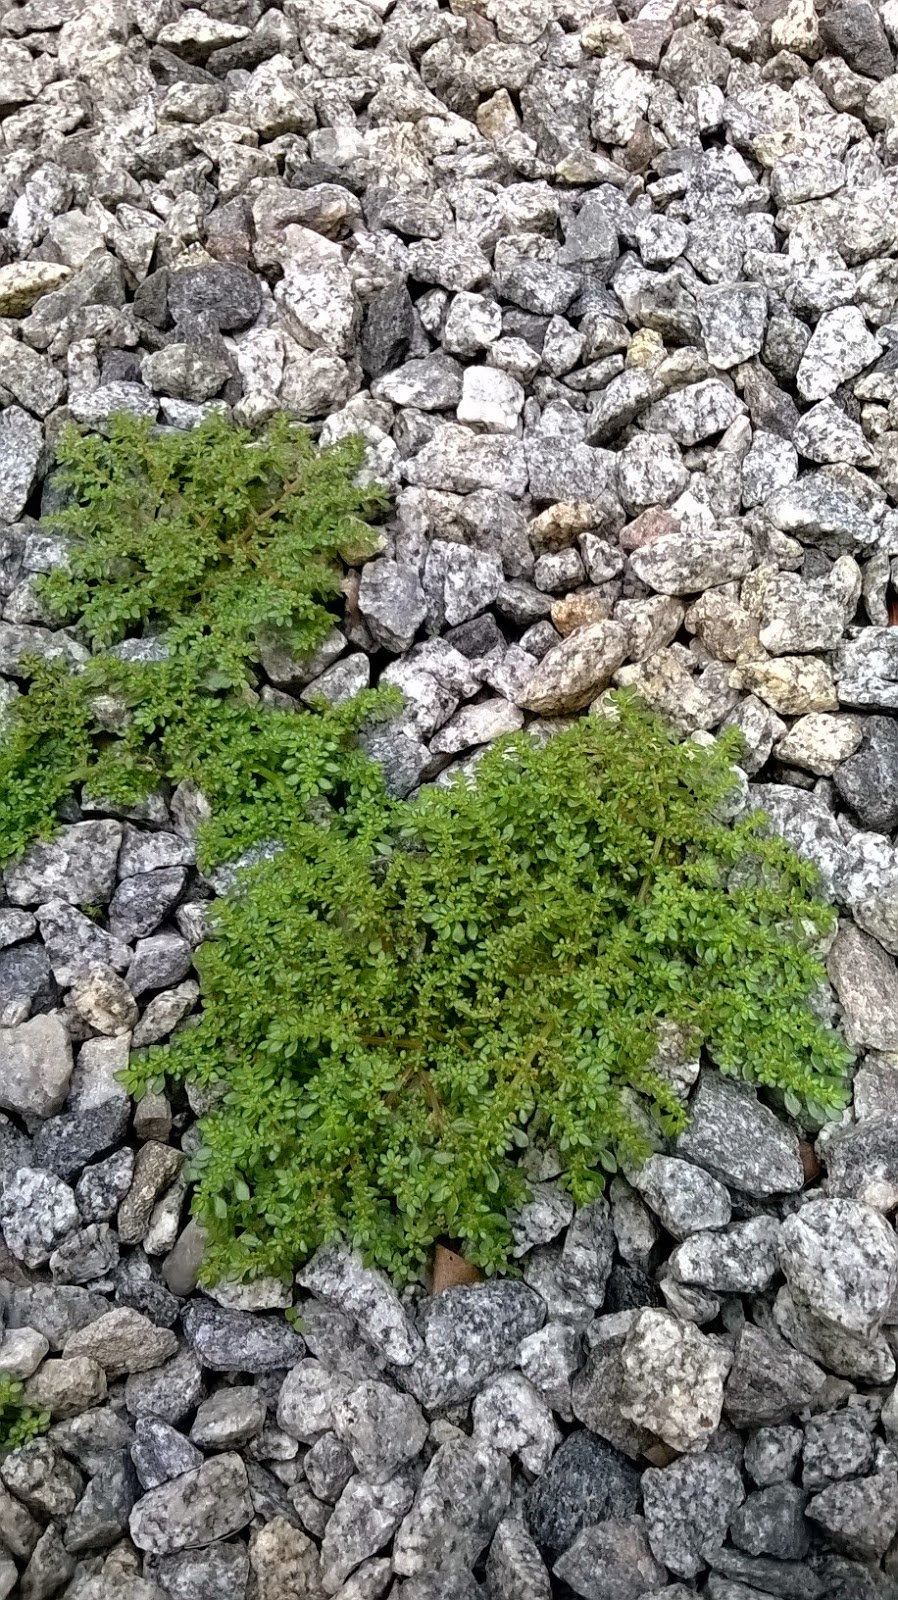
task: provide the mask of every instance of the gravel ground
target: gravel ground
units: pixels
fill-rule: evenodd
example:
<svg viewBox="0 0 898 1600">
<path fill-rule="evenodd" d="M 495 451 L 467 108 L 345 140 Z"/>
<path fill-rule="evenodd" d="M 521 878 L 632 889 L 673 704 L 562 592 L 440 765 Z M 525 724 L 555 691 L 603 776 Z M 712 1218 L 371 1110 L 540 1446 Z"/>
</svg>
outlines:
<svg viewBox="0 0 898 1600">
<path fill-rule="evenodd" d="M 746 736 L 745 797 L 820 868 L 842 917 L 828 957 L 833 1014 L 859 1058 L 850 1112 L 816 1139 L 663 1037 L 662 1067 L 691 1105 L 689 1131 L 576 1215 L 548 1164 L 518 1221 L 522 1279 L 404 1294 L 339 1248 L 318 1254 L 295 1283 L 195 1289 L 202 1246 L 183 1173 L 198 1107 L 152 1095 L 133 1106 L 115 1080 L 132 1047 L 169 1037 L 199 1003 L 191 962 L 215 887 L 196 873 L 190 798 L 176 791 L 134 818 L 72 804 L 61 834 L 6 871 L 0 896 L 0 1086 L 1 1366 L 54 1418 L 49 1433 L 0 1459 L 0 1595 L 32 1600 L 552 1600 L 753 1600 L 895 1600 L 898 1595 L 898 968 L 898 509 L 898 0 L 762 0 L 755 5 L 623 0 L 283 0 L 219 0 L 183 10 L 177 0 L 0 0 L 0 715 L 17 692 L 23 655 L 81 648 L 48 625 L 33 584 L 64 552 L 36 527 L 58 432 L 67 417 L 99 430 L 121 409 L 185 429 L 216 407 L 252 425 L 283 409 L 328 440 L 363 433 L 369 474 L 395 493 L 380 553 L 346 577 L 344 610 L 315 662 L 266 658 L 262 694 L 280 706 L 391 681 L 406 693 L 406 712 L 371 742 L 397 795 L 441 778 L 505 731 L 582 711 L 627 684 L 691 735 L 736 723 Z"/>
</svg>

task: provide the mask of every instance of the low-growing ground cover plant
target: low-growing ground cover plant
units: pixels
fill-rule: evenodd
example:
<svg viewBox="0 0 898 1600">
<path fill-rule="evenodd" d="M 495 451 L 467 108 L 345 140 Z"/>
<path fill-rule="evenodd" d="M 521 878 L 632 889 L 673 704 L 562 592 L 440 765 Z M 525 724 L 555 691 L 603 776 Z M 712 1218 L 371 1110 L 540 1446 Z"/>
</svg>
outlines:
<svg viewBox="0 0 898 1600">
<path fill-rule="evenodd" d="M 317 458 L 283 425 L 254 445 L 219 423 L 205 426 L 219 455 L 216 509 L 210 522 L 193 450 L 203 447 L 201 430 L 165 445 L 182 464 L 156 463 L 157 437 L 131 423 L 101 442 L 68 438 L 68 534 L 77 540 L 70 577 L 53 577 L 45 593 L 99 651 L 80 673 L 54 662 L 37 667 L 0 754 L 0 852 L 12 854 L 52 821 L 61 796 L 78 783 L 120 804 L 163 781 L 193 780 L 212 806 L 200 840 L 207 867 L 265 841 L 279 852 L 246 872 L 216 908 L 213 935 L 197 954 L 204 1003 L 197 1024 L 132 1063 L 128 1082 L 136 1093 L 156 1078 L 195 1080 L 218 1091 L 194 1165 L 196 1211 L 209 1232 L 206 1277 L 290 1272 L 321 1243 L 341 1236 L 400 1277 L 415 1274 L 440 1236 L 452 1238 L 488 1273 L 510 1267 L 510 1212 L 527 1198 L 526 1153 L 533 1144 L 555 1149 L 562 1180 L 578 1203 L 597 1195 L 607 1173 L 646 1154 L 653 1134 L 682 1128 L 685 1107 L 652 1065 L 659 1021 L 676 1023 L 726 1072 L 783 1094 L 787 1109 L 822 1115 L 842 1104 L 846 1050 L 809 1004 L 824 977 L 814 946 L 833 916 L 816 894 L 813 870 L 750 819 L 726 823 L 738 734 L 706 746 L 676 736 L 623 695 L 608 717 L 586 717 L 551 738 L 517 735 L 492 747 L 469 773 L 406 802 L 391 801 L 356 738 L 366 719 L 392 710 L 396 698 L 376 691 L 336 711 L 270 711 L 252 697 L 252 660 L 269 628 L 312 650 L 332 623 L 341 548 L 363 545 L 377 499 L 353 487 L 354 447 Z M 119 639 L 150 630 L 161 639 L 161 659 L 122 661 L 109 653 Z M 178 556 L 199 520 L 204 560 L 188 579 Z M 116 510 L 96 516 L 109 479 Z M 139 582 L 142 562 L 158 575 L 156 587 Z"/>
<path fill-rule="evenodd" d="M 4 1374 L 0 1374 L 0 1450 L 15 1450 L 49 1427 L 50 1415 L 26 1404 L 23 1397 L 24 1392 L 22 1383 Z"/>
</svg>

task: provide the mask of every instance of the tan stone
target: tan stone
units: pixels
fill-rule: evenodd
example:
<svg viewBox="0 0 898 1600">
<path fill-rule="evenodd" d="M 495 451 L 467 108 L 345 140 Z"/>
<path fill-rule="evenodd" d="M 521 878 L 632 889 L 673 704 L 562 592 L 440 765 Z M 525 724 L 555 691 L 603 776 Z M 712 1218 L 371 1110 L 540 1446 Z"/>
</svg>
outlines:
<svg viewBox="0 0 898 1600">
<path fill-rule="evenodd" d="M 628 646 L 626 629 L 614 621 L 603 621 L 580 629 L 547 652 L 517 697 L 517 702 L 525 709 L 544 715 L 555 715 L 580 710 L 589 704 L 609 683 L 613 674 L 626 658 Z"/>
</svg>

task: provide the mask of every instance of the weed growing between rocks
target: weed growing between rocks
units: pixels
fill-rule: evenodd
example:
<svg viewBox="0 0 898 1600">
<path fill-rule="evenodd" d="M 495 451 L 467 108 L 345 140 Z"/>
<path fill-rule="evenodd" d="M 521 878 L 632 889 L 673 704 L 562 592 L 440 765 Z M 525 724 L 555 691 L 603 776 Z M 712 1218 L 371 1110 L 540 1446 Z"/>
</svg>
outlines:
<svg viewBox="0 0 898 1600">
<path fill-rule="evenodd" d="M 466 1255 L 490 1273 L 509 1269 L 513 1240 L 507 1213 L 528 1198 L 526 1157 L 531 1146 L 555 1148 L 564 1182 L 579 1205 L 600 1191 L 603 1174 L 649 1153 L 652 1122 L 670 1134 L 685 1125 L 682 1102 L 652 1064 L 658 1018 L 671 1019 L 703 1042 L 723 1071 L 786 1093 L 788 1105 L 811 1104 L 820 1115 L 841 1104 L 844 1048 L 809 1009 L 808 998 L 824 978 L 811 941 L 830 925 L 831 912 L 813 897 L 813 871 L 749 820 L 730 828 L 714 818 L 731 785 L 732 746 L 726 738 L 710 749 L 674 739 L 658 720 L 622 699 L 615 718 L 587 718 L 542 744 L 517 735 L 488 751 L 473 779 L 422 791 L 416 802 L 374 805 L 364 826 L 298 824 L 277 860 L 255 869 L 243 893 L 220 905 L 216 937 L 199 952 L 205 1004 L 199 1025 L 150 1055 L 152 1070 L 223 1085 L 225 1098 L 208 1118 L 198 1167 L 198 1212 L 210 1232 L 209 1275 L 287 1271 L 326 1239 L 349 1237 L 372 1260 L 404 1277 L 418 1269 L 441 1234 L 461 1239 Z"/>
<path fill-rule="evenodd" d="M 681 741 L 623 696 L 611 717 L 585 719 L 543 743 L 521 734 L 491 748 L 470 777 L 394 802 L 356 740 L 364 721 L 395 706 L 395 691 L 366 693 L 340 708 L 299 713 L 266 707 L 252 694 L 252 664 L 272 637 L 303 653 L 321 644 L 341 582 L 340 551 L 370 551 L 377 494 L 353 486 L 354 445 L 318 456 L 284 423 L 256 444 L 216 419 L 190 434 L 155 436 L 133 421 L 116 424 L 108 441 L 68 435 L 63 453 L 68 504 L 56 524 L 71 542 L 70 570 L 47 579 L 43 596 L 97 653 L 80 663 L 36 661 L 0 756 L 0 850 L 7 858 L 53 824 L 61 799 L 78 784 L 116 806 L 132 805 L 161 782 L 194 784 L 212 813 L 200 832 L 200 864 L 208 869 L 260 844 L 276 847 L 217 908 L 213 937 L 197 955 L 205 1003 L 199 1022 L 131 1068 L 134 1093 L 160 1074 L 220 1088 L 195 1165 L 197 1212 L 208 1229 L 207 1276 L 287 1272 L 323 1241 L 344 1236 L 398 1276 L 414 1274 L 439 1236 L 452 1236 L 486 1272 L 507 1271 L 514 1241 L 507 1213 L 525 1201 L 542 1152 L 550 1150 L 576 1203 L 588 1202 L 619 1162 L 636 1162 L 650 1149 L 653 1123 L 670 1134 L 684 1125 L 682 1100 L 652 1064 L 658 1020 L 679 1024 L 727 1072 L 784 1094 L 787 1109 L 822 1115 L 841 1104 L 845 1050 L 808 1005 L 824 976 L 813 946 L 832 921 L 808 867 L 751 822 L 723 823 L 738 735 L 708 747 Z"/>
<path fill-rule="evenodd" d="M 117 807 L 134 807 L 162 782 L 193 781 L 209 802 L 215 816 L 203 839 L 206 865 L 264 840 L 310 797 L 334 787 L 368 781 L 366 763 L 351 750 L 353 731 L 392 696 L 360 694 L 350 707 L 303 717 L 263 706 L 253 694 L 251 663 L 267 645 L 306 656 L 322 644 L 335 619 L 327 607 L 341 592 L 341 551 L 369 554 L 377 540 L 368 520 L 385 504 L 382 492 L 353 484 L 362 449 L 352 440 L 318 455 L 303 431 L 280 419 L 258 440 L 214 415 L 191 432 L 151 433 L 148 423 L 123 415 L 112 422 L 108 439 L 67 429 L 58 449 L 59 481 L 67 503 L 47 524 L 66 541 L 69 562 L 40 581 L 41 598 L 59 620 L 72 624 L 93 655 L 30 660 L 29 693 L 16 702 L 0 755 L 0 860 L 17 856 L 36 835 L 53 832 L 60 803 L 77 785 Z"/>
<path fill-rule="evenodd" d="M 39 1410 L 24 1403 L 22 1383 L 5 1374 L 0 1374 L 0 1450 L 14 1450 L 47 1429 L 50 1423 L 50 1413 Z"/>
</svg>

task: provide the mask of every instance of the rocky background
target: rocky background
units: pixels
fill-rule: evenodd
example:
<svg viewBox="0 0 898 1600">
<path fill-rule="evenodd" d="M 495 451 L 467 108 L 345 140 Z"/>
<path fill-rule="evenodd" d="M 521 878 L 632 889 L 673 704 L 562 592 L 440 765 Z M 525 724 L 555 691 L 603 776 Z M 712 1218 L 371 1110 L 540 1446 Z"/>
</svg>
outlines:
<svg viewBox="0 0 898 1600">
<path fill-rule="evenodd" d="M 829 958 L 833 1012 L 859 1056 L 851 1113 L 815 1140 L 663 1039 L 661 1064 L 692 1104 L 689 1132 L 575 1217 L 547 1161 L 518 1227 L 523 1280 L 403 1294 L 338 1249 L 316 1257 L 288 1295 L 275 1283 L 195 1290 L 201 1247 L 183 1172 L 202 1102 L 128 1101 L 116 1080 L 131 1047 L 166 1038 L 198 1004 L 191 963 L 215 886 L 195 873 L 193 796 L 175 792 L 127 818 L 73 805 L 58 838 L 6 872 L 0 902 L 1 1365 L 53 1419 L 49 1433 L 0 1460 L 0 1596 L 77 1600 L 551 1600 L 686 1600 L 894 1600 L 898 1593 L 898 1250 L 892 1220 L 898 1196 L 898 598 L 898 3 L 552 0 L 211 0 L 200 10 L 169 0 L 0 0 L 0 709 L 15 697 L 23 653 L 81 650 L 47 625 L 33 580 L 65 554 L 34 520 L 55 498 L 47 470 L 65 417 L 96 428 L 122 408 L 185 428 L 215 405 L 252 424 L 283 408 L 330 438 L 362 431 L 371 473 L 396 491 L 380 554 L 346 578 L 344 616 L 314 664 L 270 652 L 260 693 L 278 705 L 387 680 L 406 692 L 406 716 L 371 741 L 396 793 L 412 793 L 508 730 L 580 710 L 625 683 L 699 738 L 735 721 L 746 735 L 747 794 L 821 869 L 843 915 Z"/>
</svg>

